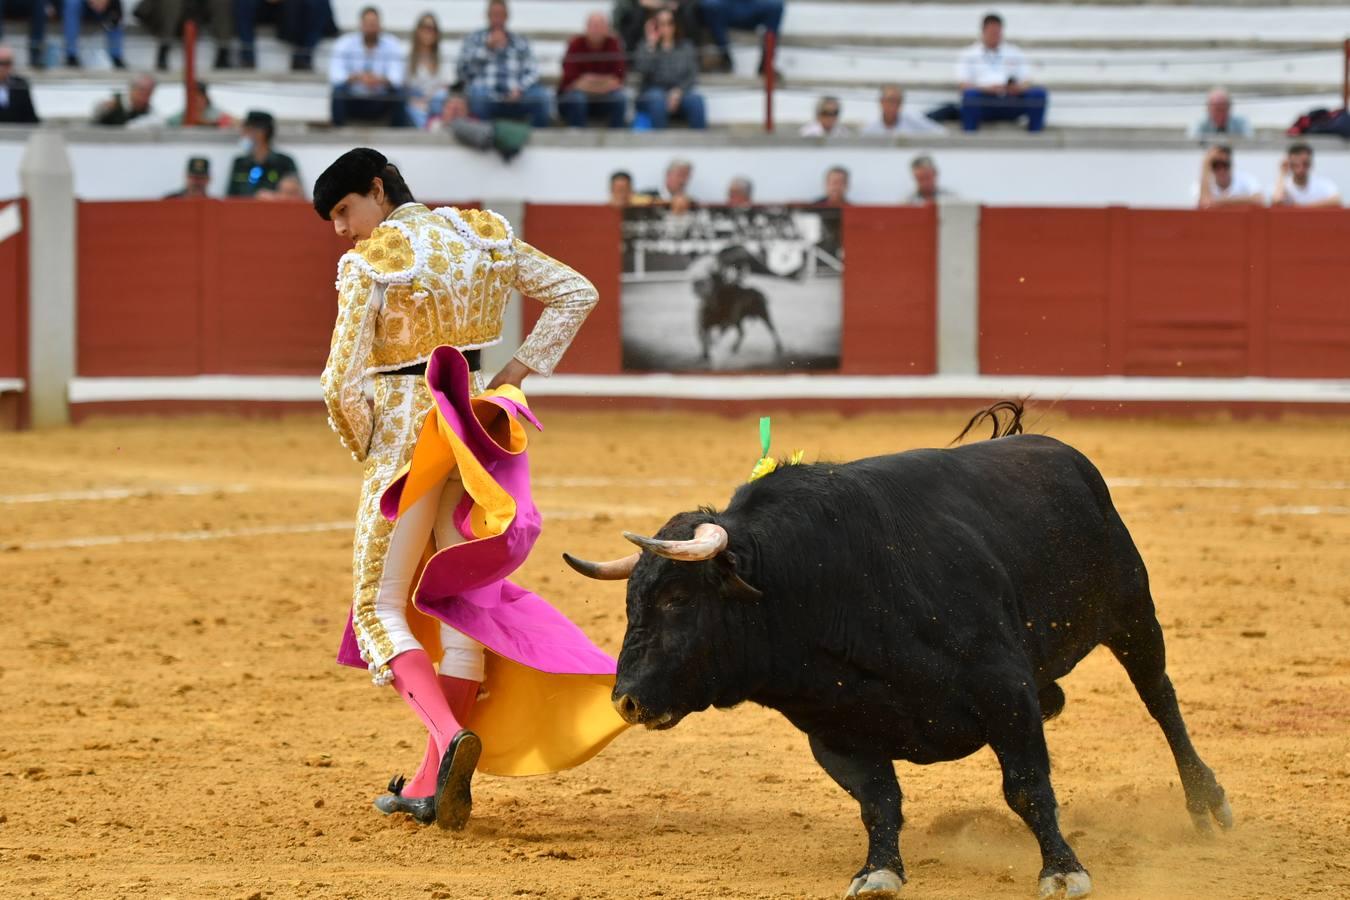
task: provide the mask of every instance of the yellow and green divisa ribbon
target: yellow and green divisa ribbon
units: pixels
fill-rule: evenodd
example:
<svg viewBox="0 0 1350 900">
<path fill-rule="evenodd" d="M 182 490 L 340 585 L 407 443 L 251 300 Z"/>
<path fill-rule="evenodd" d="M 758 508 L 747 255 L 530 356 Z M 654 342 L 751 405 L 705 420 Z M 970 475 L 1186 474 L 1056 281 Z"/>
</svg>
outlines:
<svg viewBox="0 0 1350 900">
<path fill-rule="evenodd" d="M 760 429 L 761 456 L 754 466 L 747 481 L 754 481 L 778 469 L 779 462 L 769 455 L 771 440 L 771 417 L 760 417 L 759 423 Z M 805 452 L 799 449 L 795 451 L 785 463 L 789 465 L 796 465 L 801 463 Z"/>
</svg>

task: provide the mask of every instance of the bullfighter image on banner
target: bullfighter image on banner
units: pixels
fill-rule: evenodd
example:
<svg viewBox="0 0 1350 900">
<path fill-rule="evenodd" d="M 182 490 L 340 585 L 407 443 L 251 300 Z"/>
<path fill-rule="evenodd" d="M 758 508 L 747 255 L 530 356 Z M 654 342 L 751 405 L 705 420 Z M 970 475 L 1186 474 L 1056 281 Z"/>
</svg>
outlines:
<svg viewBox="0 0 1350 900">
<path fill-rule="evenodd" d="M 739 208 L 704 208 L 683 212 L 648 206 L 624 210 L 621 327 L 624 368 L 631 371 L 826 370 L 839 368 L 842 320 L 842 210 L 835 208 L 747 207 Z"/>
</svg>

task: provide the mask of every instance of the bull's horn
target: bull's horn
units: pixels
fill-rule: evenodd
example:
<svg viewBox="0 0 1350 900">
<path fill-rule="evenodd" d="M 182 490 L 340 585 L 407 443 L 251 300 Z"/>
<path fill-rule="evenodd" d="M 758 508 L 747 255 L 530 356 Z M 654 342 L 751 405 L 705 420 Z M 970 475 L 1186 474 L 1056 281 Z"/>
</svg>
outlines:
<svg viewBox="0 0 1350 900">
<path fill-rule="evenodd" d="M 623 536 L 631 542 L 660 556 L 681 561 L 698 561 L 712 559 L 727 548 L 729 539 L 726 530 L 719 525 L 711 523 L 705 523 L 697 526 L 693 538 L 688 540 L 663 540 L 637 535 L 630 532 L 624 532 Z"/>
<path fill-rule="evenodd" d="M 577 558 L 565 552 L 563 558 L 569 566 L 579 573 L 587 577 L 598 580 L 624 580 L 630 577 L 634 567 L 640 556 L 639 552 L 620 559 L 603 562 L 594 562 Z"/>
</svg>

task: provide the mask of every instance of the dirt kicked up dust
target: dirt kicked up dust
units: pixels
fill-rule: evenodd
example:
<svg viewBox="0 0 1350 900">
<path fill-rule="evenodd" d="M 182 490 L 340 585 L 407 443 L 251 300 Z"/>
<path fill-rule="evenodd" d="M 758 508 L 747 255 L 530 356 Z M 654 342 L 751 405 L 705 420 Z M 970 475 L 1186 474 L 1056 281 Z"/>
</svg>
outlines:
<svg viewBox="0 0 1350 900">
<path fill-rule="evenodd" d="M 479 778 L 473 822 L 458 835 L 378 815 L 369 804 L 395 772 L 412 772 L 424 743 L 422 728 L 392 691 L 372 688 L 364 674 L 332 663 L 350 595 L 350 529 L 359 472 L 318 415 L 278 419 L 103 420 L 70 430 L 0 436 L 0 597 L 6 652 L 0 663 L 0 896 L 122 898 L 832 898 L 840 895 L 866 854 L 857 806 L 813 764 L 804 738 L 776 714 L 752 706 L 692 716 L 670 733 L 630 731 L 582 769 L 534 779 Z M 1173 677 L 1195 742 L 1228 791 L 1238 826 L 1208 841 L 1193 833 L 1167 746 L 1114 660 L 1100 648 L 1063 681 L 1068 707 L 1047 729 L 1064 828 L 1104 899 L 1350 897 L 1350 466 L 1345 418 L 1267 422 L 1042 419 L 1033 426 L 1075 444 L 1099 465 L 1150 569 Z M 624 627 L 623 585 L 588 582 L 564 568 L 562 550 L 601 560 L 628 552 L 619 530 L 653 531 L 674 511 L 724 502 L 759 455 L 755 421 L 691 415 L 549 412 L 532 454 L 546 531 L 518 580 L 552 599 L 606 649 L 617 653 Z M 1003 803 L 995 758 L 987 749 L 964 761 L 924 767 L 898 764 L 907 820 L 902 840 L 912 898 L 1033 898 L 1040 864 L 1034 839 Z M 837 460 L 947 442 L 965 421 L 960 414 L 774 417 L 775 450 Z"/>
</svg>

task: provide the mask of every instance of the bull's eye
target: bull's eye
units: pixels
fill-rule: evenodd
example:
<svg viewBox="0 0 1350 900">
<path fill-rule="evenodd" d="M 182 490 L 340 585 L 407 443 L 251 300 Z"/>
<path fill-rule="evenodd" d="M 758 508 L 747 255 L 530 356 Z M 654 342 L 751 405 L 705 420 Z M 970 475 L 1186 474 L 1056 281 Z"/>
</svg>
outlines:
<svg viewBox="0 0 1350 900">
<path fill-rule="evenodd" d="M 672 592 L 664 594 L 659 599 L 657 604 L 659 609 L 666 610 L 677 610 L 687 607 L 687 598 L 684 594 Z"/>
</svg>

